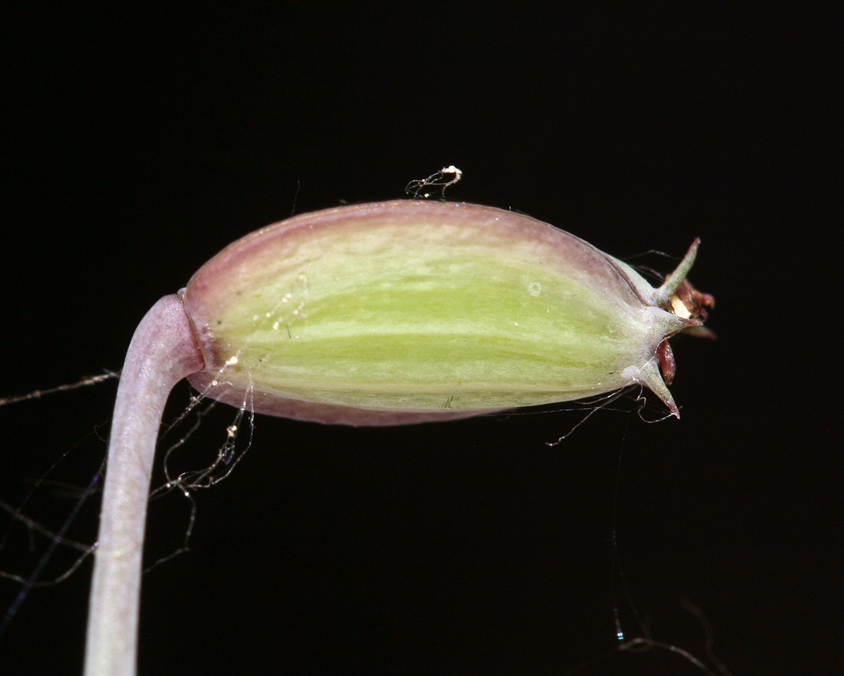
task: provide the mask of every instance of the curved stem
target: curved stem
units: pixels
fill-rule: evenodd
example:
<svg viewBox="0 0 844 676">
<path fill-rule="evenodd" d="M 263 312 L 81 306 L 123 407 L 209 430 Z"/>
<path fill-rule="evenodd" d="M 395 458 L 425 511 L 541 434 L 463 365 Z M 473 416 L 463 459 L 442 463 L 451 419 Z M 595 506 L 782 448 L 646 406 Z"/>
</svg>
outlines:
<svg viewBox="0 0 844 676">
<path fill-rule="evenodd" d="M 90 600 L 86 645 L 85 676 L 133 676 L 136 670 L 136 651 L 143 544 L 151 471 L 162 413 L 171 388 L 185 376 L 202 370 L 204 363 L 180 298 L 169 294 L 157 302 L 140 323 L 131 341 L 119 384 L 109 444 L 106 476 Z"/>
</svg>

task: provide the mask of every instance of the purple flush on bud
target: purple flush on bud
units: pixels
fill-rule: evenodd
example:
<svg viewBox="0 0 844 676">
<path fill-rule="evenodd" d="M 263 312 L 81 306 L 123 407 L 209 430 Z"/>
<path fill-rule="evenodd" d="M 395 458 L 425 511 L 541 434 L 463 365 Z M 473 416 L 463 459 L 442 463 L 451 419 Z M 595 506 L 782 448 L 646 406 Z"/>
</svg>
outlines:
<svg viewBox="0 0 844 676">
<path fill-rule="evenodd" d="M 398 201 L 342 207 L 298 216 L 254 232 L 224 249 L 196 273 L 181 295 L 204 359 L 205 369 L 188 378 L 205 395 L 240 406 L 247 390 L 257 412 L 329 423 L 385 425 L 463 417 L 489 411 L 577 399 L 640 383 L 654 391 L 674 415 L 680 416 L 666 384 L 673 375 L 673 363 L 667 339 L 679 331 L 700 326 L 711 298 L 695 292 L 685 279 L 698 247 L 696 241 L 676 271 L 656 289 L 631 267 L 570 234 L 526 216 L 489 207 L 447 202 Z"/>
</svg>

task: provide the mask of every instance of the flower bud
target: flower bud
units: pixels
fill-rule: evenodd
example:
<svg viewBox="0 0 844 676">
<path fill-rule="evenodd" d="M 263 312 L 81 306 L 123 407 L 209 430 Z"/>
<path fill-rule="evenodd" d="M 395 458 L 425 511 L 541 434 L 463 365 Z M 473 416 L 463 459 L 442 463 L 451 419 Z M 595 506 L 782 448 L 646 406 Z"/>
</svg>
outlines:
<svg viewBox="0 0 844 676">
<path fill-rule="evenodd" d="M 667 338 L 684 329 L 700 326 L 712 299 L 684 282 L 697 250 L 697 240 L 674 273 L 656 289 L 628 265 L 600 251 L 575 236 L 524 215 L 488 207 L 448 202 L 395 201 L 342 207 L 301 215 L 263 228 L 228 246 L 198 271 L 181 294 L 205 361 L 205 369 L 188 380 L 209 397 L 269 414 L 330 423 L 386 425 L 464 417 L 499 410 L 579 399 L 638 384 L 649 387 L 678 418 L 679 412 L 659 370 L 674 372 Z"/>
</svg>

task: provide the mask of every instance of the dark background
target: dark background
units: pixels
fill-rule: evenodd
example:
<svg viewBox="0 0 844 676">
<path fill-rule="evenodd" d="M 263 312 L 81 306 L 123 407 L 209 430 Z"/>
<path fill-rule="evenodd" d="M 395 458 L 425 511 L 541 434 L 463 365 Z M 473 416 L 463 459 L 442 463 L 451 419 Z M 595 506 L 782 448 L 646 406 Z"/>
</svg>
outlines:
<svg viewBox="0 0 844 676">
<path fill-rule="evenodd" d="M 619 411 L 598 413 L 559 447 L 545 446 L 576 424 L 580 414 L 552 413 L 393 429 L 353 430 L 258 417 L 253 446 L 229 480 L 200 494 L 190 552 L 150 572 L 143 581 L 140 674 L 698 674 L 703 672 L 669 652 L 617 653 L 614 608 L 628 637 L 644 634 L 689 651 L 708 665 L 703 624 L 682 607 L 684 598 L 701 608 L 712 627 L 715 653 L 732 674 L 832 674 L 842 670 L 840 330 L 841 82 L 835 61 L 841 42 L 832 18 L 809 9 L 760 12 L 757 5 L 653 11 L 599 9 L 475 11 L 412 2 L 383 13 L 361 4 L 335 9 L 279 2 L 270 9 L 84 10 L 5 18 L 3 120 L 1 396 L 23 393 L 119 368 L 134 328 L 155 299 L 179 289 L 202 263 L 230 241 L 289 215 L 349 202 L 402 198 L 404 184 L 453 163 L 465 172 L 447 198 L 518 210 L 558 225 L 623 259 L 655 248 L 679 257 L 695 235 L 704 239 L 692 280 L 719 300 L 710 322 L 718 342 L 677 339 L 678 376 L 673 390 L 684 419 L 645 425 L 623 399 Z M 113 383 L 0 408 L 0 499 L 19 507 L 36 478 L 46 477 L 24 510 L 55 531 L 104 457 Z M 80 674 L 90 561 L 64 583 L 32 592 L 0 640 L 0 673 L 7 674 Z M 188 521 L 188 501 L 172 495 L 151 507 L 148 560 L 178 549 Z M 179 455 L 184 467 L 202 467 L 221 444 L 235 411 L 220 406 Z M 0 570 L 28 576 L 47 545 L 41 537 L 30 554 L 25 529 L 14 525 L 0 553 Z M 97 504 L 93 498 L 82 508 L 69 533 L 87 543 L 95 539 Z M 56 577 L 74 559 L 62 547 L 42 577 Z M 1 606 L 10 606 L 20 586 L 0 579 Z M 172 396 L 171 420 L 188 400 L 184 384 Z M 626 586 L 614 575 L 613 523 Z M 675 261 L 655 257 L 648 263 L 669 271 Z M 661 415 L 653 397 L 647 417 Z"/>
</svg>

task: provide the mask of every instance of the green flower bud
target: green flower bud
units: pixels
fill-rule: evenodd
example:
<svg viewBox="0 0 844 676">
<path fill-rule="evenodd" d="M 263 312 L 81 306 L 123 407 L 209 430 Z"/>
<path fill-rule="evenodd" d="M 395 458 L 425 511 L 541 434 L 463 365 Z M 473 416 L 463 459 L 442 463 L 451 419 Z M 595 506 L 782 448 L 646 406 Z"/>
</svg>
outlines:
<svg viewBox="0 0 844 676">
<path fill-rule="evenodd" d="M 673 375 L 673 363 L 666 339 L 684 328 L 700 327 L 711 298 L 699 293 L 684 281 L 698 248 L 696 241 L 676 271 L 656 289 L 629 266 L 570 234 L 526 216 L 489 207 L 447 202 L 398 201 L 342 207 L 303 215 L 261 229 L 228 246 L 195 274 L 181 294 L 205 361 L 205 369 L 188 380 L 206 395 L 239 406 L 244 402 L 258 412 L 330 423 L 389 425 L 469 416 L 491 411 L 578 399 L 638 384 L 649 387 L 678 418 L 678 410 L 660 372 Z"/>
</svg>

